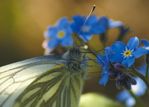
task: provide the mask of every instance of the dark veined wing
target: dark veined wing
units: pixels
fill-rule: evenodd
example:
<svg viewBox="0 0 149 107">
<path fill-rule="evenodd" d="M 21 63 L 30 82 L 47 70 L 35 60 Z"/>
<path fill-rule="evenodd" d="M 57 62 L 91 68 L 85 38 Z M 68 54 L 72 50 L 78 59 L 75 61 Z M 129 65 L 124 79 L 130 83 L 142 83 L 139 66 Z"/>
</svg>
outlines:
<svg viewBox="0 0 149 107">
<path fill-rule="evenodd" d="M 0 68 L 0 107 L 12 107 L 12 106 L 16 100 L 16 99 L 28 86 L 30 84 L 41 75 L 54 67 L 58 65 L 63 63 L 63 61 L 60 57 L 50 56 L 40 56 L 42 57 L 38 57 L 30 59 L 29 59 L 22 61 L 11 64 L 1 67 Z"/>
<path fill-rule="evenodd" d="M 43 74 L 31 83 L 17 99 L 15 104 L 14 107 L 78 107 L 79 100 L 82 89 L 83 83 L 84 80 L 83 80 L 81 72 L 72 74 L 71 72 L 67 71 L 65 67 L 61 65 L 57 66 L 47 72 Z"/>
</svg>

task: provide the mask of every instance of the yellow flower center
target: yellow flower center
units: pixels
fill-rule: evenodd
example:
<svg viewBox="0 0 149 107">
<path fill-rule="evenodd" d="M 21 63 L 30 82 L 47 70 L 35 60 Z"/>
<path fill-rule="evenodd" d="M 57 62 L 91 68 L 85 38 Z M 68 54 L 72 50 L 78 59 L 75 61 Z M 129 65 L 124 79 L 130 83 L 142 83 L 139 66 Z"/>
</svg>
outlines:
<svg viewBox="0 0 149 107">
<path fill-rule="evenodd" d="M 59 31 L 58 34 L 58 38 L 60 38 L 60 39 L 64 37 L 65 33 L 64 31 Z"/>
<path fill-rule="evenodd" d="M 126 57 L 132 56 L 132 51 L 130 50 L 126 50 L 126 52 L 125 50 L 123 54 L 125 58 Z"/>
</svg>

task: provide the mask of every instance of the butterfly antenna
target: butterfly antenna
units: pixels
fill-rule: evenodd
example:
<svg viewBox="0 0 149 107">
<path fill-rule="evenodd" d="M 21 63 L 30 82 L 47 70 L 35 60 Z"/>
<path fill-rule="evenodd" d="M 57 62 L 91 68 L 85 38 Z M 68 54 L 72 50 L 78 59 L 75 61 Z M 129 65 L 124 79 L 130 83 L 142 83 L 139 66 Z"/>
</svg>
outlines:
<svg viewBox="0 0 149 107">
<path fill-rule="evenodd" d="M 92 5 L 92 7 L 90 11 L 83 24 L 83 26 L 84 26 L 92 14 L 95 10 L 96 9 L 96 5 L 94 5 L 96 4 Z M 96 53 L 94 52 L 88 47 L 88 50 L 92 53 L 97 57 Z M 87 38 L 85 37 L 84 38 L 87 42 Z M 81 45 L 83 45 L 82 43 Z"/>
<path fill-rule="evenodd" d="M 92 7 L 88 15 L 85 20 L 84 24 L 82 25 L 86 25 L 85 24 L 94 11 L 96 7 L 95 3 L 93 6 L 92 4 Z"/>
<path fill-rule="evenodd" d="M 93 6 L 92 4 L 92 7 L 84 22 L 83 25 L 84 26 L 88 20 L 90 16 L 91 16 L 94 11 L 96 7 L 95 3 Z M 75 47 L 75 45 L 77 44 L 73 43 L 73 47 Z M 86 41 L 87 41 L 87 38 L 84 37 Z M 80 34 L 81 30 L 81 28 L 79 32 Z M 82 46 L 84 44 L 79 45 Z"/>
<path fill-rule="evenodd" d="M 83 24 L 83 26 L 84 26 L 94 11 L 95 11 L 96 5 L 94 5 L 96 4 L 92 5 L 92 7 L 90 11 Z M 84 37 L 86 41 L 87 41 L 87 38 Z"/>
</svg>

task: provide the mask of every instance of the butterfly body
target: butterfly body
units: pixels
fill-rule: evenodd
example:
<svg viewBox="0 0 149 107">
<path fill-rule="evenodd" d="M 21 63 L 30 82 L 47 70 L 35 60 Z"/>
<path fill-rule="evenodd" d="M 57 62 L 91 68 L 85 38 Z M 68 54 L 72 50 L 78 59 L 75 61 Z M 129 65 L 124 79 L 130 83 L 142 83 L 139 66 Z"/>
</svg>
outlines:
<svg viewBox="0 0 149 107">
<path fill-rule="evenodd" d="M 86 58 L 83 56 L 78 48 L 73 48 L 64 54 L 62 58 L 49 58 L 48 62 L 45 57 L 42 62 L 40 59 L 39 61 L 36 61 L 30 66 L 34 68 L 29 68 L 25 69 L 24 66 L 28 64 L 28 66 L 32 63 L 27 63 L 27 64 L 15 67 L 13 67 L 6 72 L 13 72 L 15 76 L 10 76 L 8 77 L 15 81 L 11 83 L 7 86 L 5 86 L 7 81 L 2 82 L 0 85 L 0 87 L 4 87 L 4 89 L 0 91 L 0 98 L 1 102 L 0 103 L 0 107 L 77 107 L 79 103 L 79 99 L 81 94 L 84 81 L 86 73 Z M 24 72 L 28 71 L 29 73 L 35 72 L 38 74 L 33 76 L 30 74 L 31 75 L 31 79 L 27 78 L 22 81 L 17 81 L 20 82 L 20 87 L 19 86 L 15 87 L 14 91 L 8 93 L 7 90 L 12 84 L 16 84 L 16 79 L 15 77 L 16 75 L 12 69 L 16 69 L 16 68 L 20 69 L 15 71 Z M 7 98 L 3 97 L 6 93 L 8 94 Z M 26 84 L 25 81 L 30 81 Z M 33 70 L 35 67 L 37 71 Z M 7 76 L 2 77 L 7 78 Z M 1 78 L 0 77 L 0 82 L 1 82 Z M 36 62 L 37 64 L 34 63 Z M 32 69 L 29 71 L 28 70 Z"/>
</svg>

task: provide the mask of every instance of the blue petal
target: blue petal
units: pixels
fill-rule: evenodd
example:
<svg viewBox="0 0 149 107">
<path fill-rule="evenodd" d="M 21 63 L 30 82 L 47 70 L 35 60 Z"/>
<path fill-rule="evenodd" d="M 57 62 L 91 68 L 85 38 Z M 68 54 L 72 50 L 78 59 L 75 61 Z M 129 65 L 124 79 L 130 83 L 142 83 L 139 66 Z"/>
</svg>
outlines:
<svg viewBox="0 0 149 107">
<path fill-rule="evenodd" d="M 114 43 L 111 47 L 112 51 L 116 53 L 117 54 L 121 54 L 125 49 L 125 44 L 122 42 L 118 41 Z"/>
<path fill-rule="evenodd" d="M 117 96 L 116 96 L 118 100 L 124 102 L 122 101 L 126 101 L 128 98 L 132 97 L 131 96 L 127 90 L 122 90 L 124 91 L 119 92 Z"/>
<path fill-rule="evenodd" d="M 115 21 L 110 19 L 109 22 L 109 28 L 111 28 L 122 27 L 124 24 L 120 21 Z"/>
<path fill-rule="evenodd" d="M 73 21 L 70 26 L 71 26 L 71 27 L 74 33 L 75 32 L 76 33 L 80 33 L 80 30 L 84 23 L 85 19 L 85 17 L 81 16 L 73 16 Z"/>
<path fill-rule="evenodd" d="M 147 89 L 147 87 L 143 80 L 137 77 L 137 78 L 134 79 L 138 82 L 137 83 L 136 85 L 132 85 L 132 91 L 135 95 L 140 96 L 144 95 Z"/>
<path fill-rule="evenodd" d="M 107 47 L 105 48 L 105 63 L 106 65 L 110 63 L 110 60 L 111 62 L 117 62 L 117 61 L 120 61 L 120 57 L 121 57 L 121 60 L 122 60 L 122 57 L 121 54 L 115 54 L 114 55 L 112 53 L 111 47 Z M 113 56 L 115 56 L 113 57 Z M 120 55 L 120 56 L 119 56 Z"/>
<path fill-rule="evenodd" d="M 90 16 L 87 20 L 87 16 L 84 21 L 86 20 L 85 24 L 87 25 L 91 25 L 96 23 L 97 21 L 97 17 L 95 16 Z"/>
<path fill-rule="evenodd" d="M 74 23 L 71 23 L 71 30 L 72 28 L 73 32 L 77 33 L 80 32 L 80 28 L 82 27 Z"/>
<path fill-rule="evenodd" d="M 98 22 L 93 25 L 91 31 L 92 32 L 95 34 L 101 34 L 107 31 L 109 25 L 108 20 L 108 18 L 106 17 L 101 17 L 98 21 Z"/>
<path fill-rule="evenodd" d="M 91 39 L 93 35 L 86 34 L 82 35 L 84 34 L 81 35 L 80 33 L 79 37 L 83 39 L 84 42 L 86 42 Z"/>
<path fill-rule="evenodd" d="M 62 29 L 64 29 L 68 27 L 69 25 L 68 21 L 66 17 L 64 17 L 60 19 L 57 23 L 57 28 Z"/>
<path fill-rule="evenodd" d="M 100 65 L 105 66 L 105 59 L 106 61 L 105 57 L 99 54 L 97 56 L 97 61 Z"/>
<path fill-rule="evenodd" d="M 138 37 L 134 37 L 130 38 L 127 44 L 127 48 L 131 50 L 132 50 L 138 47 L 139 45 L 139 41 Z"/>
<path fill-rule="evenodd" d="M 105 50 L 106 56 L 109 56 L 111 52 L 111 47 L 106 47 Z"/>
<path fill-rule="evenodd" d="M 116 63 L 120 62 L 119 63 L 123 60 L 123 56 L 120 54 L 114 54 L 112 55 L 111 53 L 110 57 L 110 61 L 113 62 L 118 62 Z"/>
<path fill-rule="evenodd" d="M 67 46 L 72 46 L 73 44 L 73 39 L 69 36 L 67 36 L 67 37 L 63 39 L 61 43 L 62 45 L 62 46 L 66 47 Z"/>
<path fill-rule="evenodd" d="M 51 39 L 48 43 L 48 47 L 52 49 L 54 49 L 59 43 L 60 42 L 56 39 Z"/>
<path fill-rule="evenodd" d="M 133 107 L 136 103 L 135 99 L 132 97 L 128 99 L 127 98 L 126 103 L 127 107 Z"/>
<path fill-rule="evenodd" d="M 99 25 L 100 26 L 105 28 L 106 30 L 109 26 L 109 19 L 106 17 L 104 16 L 100 18 L 98 23 Z"/>
<path fill-rule="evenodd" d="M 47 33 L 47 37 L 51 39 L 52 38 L 56 38 L 56 33 L 57 35 L 58 29 L 55 27 L 49 27 Z"/>
<path fill-rule="evenodd" d="M 125 44 L 122 42 L 118 41 L 114 43 L 111 47 L 111 51 L 112 51 L 110 55 L 110 60 L 113 62 L 120 62 L 124 59 L 123 58 L 122 54 L 125 48 Z"/>
<path fill-rule="evenodd" d="M 112 52 L 111 47 L 106 47 L 105 50 L 105 55 L 108 62 L 109 62 L 109 58 L 111 53 Z"/>
<path fill-rule="evenodd" d="M 109 79 L 109 75 L 107 71 L 105 72 L 101 75 L 101 79 L 99 80 L 99 84 L 105 86 L 107 83 Z"/>
<path fill-rule="evenodd" d="M 149 47 L 149 41 L 147 40 L 141 40 L 141 41 L 144 45 L 145 47 Z"/>
<path fill-rule="evenodd" d="M 145 48 L 139 47 L 141 48 L 137 48 L 133 53 L 136 59 L 137 58 L 138 58 L 148 53 L 148 49 L 147 51 Z"/>
<path fill-rule="evenodd" d="M 134 63 L 135 62 L 135 58 L 134 57 L 130 57 L 125 59 L 122 61 L 122 64 L 127 67 L 131 67 Z"/>
<path fill-rule="evenodd" d="M 74 16 L 71 18 L 75 21 L 73 22 L 76 23 L 78 25 L 83 25 L 85 20 L 85 17 L 83 16 L 81 16 L 77 15 L 79 16 Z"/>
<path fill-rule="evenodd" d="M 118 100 L 124 103 L 126 103 L 124 104 L 128 107 L 133 107 L 134 106 L 136 102 L 134 98 L 131 96 L 127 90 L 125 90 L 121 91 L 119 94 L 118 92 L 117 98 Z"/>
</svg>

